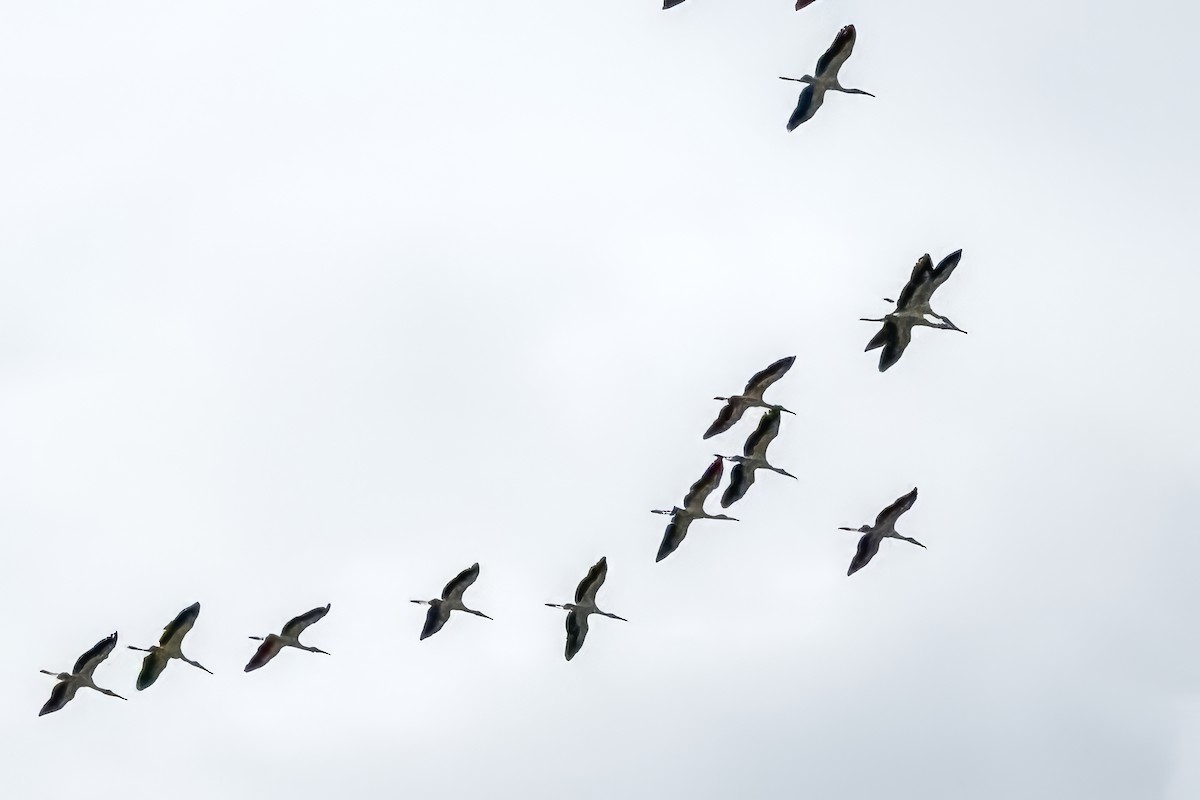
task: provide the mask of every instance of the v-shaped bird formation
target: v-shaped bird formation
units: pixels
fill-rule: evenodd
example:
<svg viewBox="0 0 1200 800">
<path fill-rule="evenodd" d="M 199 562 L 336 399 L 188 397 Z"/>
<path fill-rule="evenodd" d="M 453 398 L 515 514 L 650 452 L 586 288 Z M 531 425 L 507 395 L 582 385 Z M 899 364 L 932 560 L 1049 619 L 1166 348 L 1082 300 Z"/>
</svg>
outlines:
<svg viewBox="0 0 1200 800">
<path fill-rule="evenodd" d="M 732 463 L 729 481 L 719 499 L 719 507 L 726 510 L 746 497 L 764 470 L 794 480 L 796 484 L 770 477 L 756 493 L 778 492 L 799 484 L 798 477 L 769 460 L 768 450 L 780 435 L 784 414 L 797 417 L 797 412 L 765 399 L 765 394 L 788 374 L 797 360 L 795 355 L 778 359 L 751 376 L 739 394 L 714 397 L 723 405 L 700 439 L 706 441 L 731 431 L 752 408 L 763 410 L 738 455 L 716 454 L 683 497 L 682 504 L 651 512 L 670 517 L 654 555 L 658 563 L 680 550 L 694 524 L 703 521 L 740 521 L 735 517 L 706 510 L 707 501 L 723 482 L 725 461 Z M 880 318 L 860 318 L 882 325 L 864 349 L 880 349 L 878 372 L 894 368 L 911 344 L 913 329 L 921 326 L 967 333 L 946 317 L 931 309 L 934 292 L 953 275 L 963 256 L 960 248 L 934 264 L 930 254 L 920 256 L 896 300 L 883 298 L 895 308 Z M 811 74 L 781 80 L 805 83 L 785 128 L 790 132 L 812 119 L 830 92 L 875 96 L 841 84 L 839 74 L 854 51 L 857 34 L 854 24 L 839 29 Z M 164 628 L 156 645 L 127 648 L 145 653 L 134 684 L 140 693 L 157 683 L 173 659 L 212 675 L 212 671 L 183 653 L 184 641 L 197 622 L 201 607 L 198 601 L 183 609 Z M 544 605 L 566 611 L 564 657 L 569 663 L 581 652 L 589 633 L 589 617 L 596 615 L 622 621 L 627 619 L 598 608 L 596 596 L 608 578 L 608 560 L 602 556 L 592 565 L 575 589 L 574 602 Z M 124 696 L 96 684 L 92 676 L 116 648 L 118 634 L 114 631 L 80 656 L 70 672 L 40 671 L 58 679 L 39 715 L 60 711 L 83 687 L 126 701 Z M 878 553 L 884 539 L 893 538 L 925 548 L 925 544 L 896 532 L 897 521 L 914 506 L 918 495 L 915 487 L 879 512 L 873 525 L 838 528 L 862 534 L 847 571 L 849 577 L 866 567 Z M 300 642 L 301 635 L 331 612 L 328 602 L 290 619 L 278 633 L 248 637 L 260 643 L 244 667 L 245 674 L 262 669 L 287 648 L 329 656 L 328 650 Z M 418 640 L 424 641 L 443 630 L 455 611 L 491 620 L 491 616 L 465 605 L 464 594 L 480 579 L 481 565 L 476 562 L 447 582 L 438 597 L 410 602 L 428 606 Z M 690 547 L 702 547 L 709 530 L 738 530 L 733 526 L 701 525 L 700 541 Z M 680 6 L 685 0 L 664 0 L 663 10 Z M 796 0 L 796 11 L 809 7 L 814 0 Z M 469 624 L 453 635 L 470 635 Z"/>
</svg>

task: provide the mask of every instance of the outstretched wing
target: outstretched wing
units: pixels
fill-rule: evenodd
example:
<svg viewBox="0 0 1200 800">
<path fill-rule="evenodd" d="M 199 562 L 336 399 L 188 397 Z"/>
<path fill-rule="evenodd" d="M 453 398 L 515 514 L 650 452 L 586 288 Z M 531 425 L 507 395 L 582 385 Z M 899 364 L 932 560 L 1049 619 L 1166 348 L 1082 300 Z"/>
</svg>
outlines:
<svg viewBox="0 0 1200 800">
<path fill-rule="evenodd" d="M 702 510 L 705 500 L 719 484 L 723 473 L 723 458 L 717 457 L 706 469 L 702 475 L 690 488 L 684 499 L 684 508 L 691 511 Z"/>
<path fill-rule="evenodd" d="M 278 654 L 282 648 L 282 640 L 274 634 L 269 634 L 262 642 L 253 656 L 244 669 L 247 673 L 258 669 L 264 666 Z"/>
<path fill-rule="evenodd" d="M 164 628 L 159 642 L 160 646 L 167 646 L 172 640 L 181 641 L 194 625 L 200 611 L 200 604 L 197 602 L 183 610 Z"/>
<path fill-rule="evenodd" d="M 692 521 L 692 517 L 685 515 L 672 515 L 671 520 L 666 529 L 656 557 L 656 562 L 660 562 L 676 550 L 687 535 L 687 531 Z"/>
<path fill-rule="evenodd" d="M 136 687 L 139 691 L 147 688 L 153 684 L 168 664 L 169 658 L 161 648 L 151 648 L 151 652 L 147 654 L 143 660 L 143 664 L 136 681 Z"/>
<path fill-rule="evenodd" d="M 896 310 L 901 311 L 907 308 L 913 301 L 932 276 L 933 270 L 933 265 L 929 254 L 923 254 L 914 266 L 910 278 L 902 290 L 897 300 Z"/>
<path fill-rule="evenodd" d="M 831 74 L 835 75 L 852 53 L 856 38 L 856 31 L 853 25 L 847 25 L 840 30 L 827 50 L 818 61 L 815 73 L 816 77 L 824 77 Z"/>
<path fill-rule="evenodd" d="M 118 634 L 115 632 L 98 642 L 90 649 L 79 657 L 73 668 L 73 674 L 80 675 L 91 675 L 95 669 L 111 652 L 116 645 Z"/>
<path fill-rule="evenodd" d="M 912 325 L 898 321 L 894 318 L 888 318 L 884 324 L 884 328 L 887 332 L 885 341 L 880 356 L 878 368 L 881 373 L 885 371 L 898 362 L 911 340 Z"/>
<path fill-rule="evenodd" d="M 743 456 L 747 458 L 764 458 L 768 446 L 777 435 L 780 427 L 781 413 L 776 409 L 772 409 L 762 416 L 756 429 L 748 438 L 744 445 Z"/>
<path fill-rule="evenodd" d="M 565 657 L 568 662 L 576 655 L 583 646 L 588 630 L 587 615 L 573 611 L 566 616 L 566 636 Z"/>
<path fill-rule="evenodd" d="M 727 508 L 742 498 L 755 481 L 756 468 L 738 462 L 731 471 L 731 480 L 720 500 L 721 508 Z"/>
<path fill-rule="evenodd" d="M 853 558 L 846 576 L 852 575 L 867 565 L 879 549 L 881 538 L 871 533 L 866 533 L 860 538 L 855 556 Z"/>
<path fill-rule="evenodd" d="M 328 604 L 324 607 L 315 608 L 303 614 L 293 618 L 286 623 L 282 630 L 282 634 L 287 637 L 296 638 L 307 628 L 324 617 L 330 610 L 332 604 Z"/>
<path fill-rule="evenodd" d="M 810 84 L 805 86 L 798 97 L 796 106 L 790 116 L 786 127 L 788 131 L 793 131 L 802 124 L 812 118 L 823 103 L 826 89 L 814 87 Z"/>
<path fill-rule="evenodd" d="M 702 438 L 707 439 L 724 432 L 728 430 L 740 420 L 747 407 L 739 401 L 726 401 L 717 417 L 707 430 Z"/>
<path fill-rule="evenodd" d="M 441 598 L 445 600 L 460 599 L 465 590 L 475 582 L 480 573 L 480 565 L 476 563 L 461 572 L 457 576 L 447 583 L 442 592 Z"/>
<path fill-rule="evenodd" d="M 420 636 L 420 640 L 424 640 L 441 630 L 449 618 L 450 611 L 441 600 L 434 600 L 430 604 L 422 631 Z"/>
<path fill-rule="evenodd" d="M 874 527 L 889 526 L 893 526 L 898 518 L 904 513 L 911 508 L 917 498 L 918 492 L 916 486 L 912 491 L 898 498 L 891 504 L 878 513 Z"/>
<path fill-rule="evenodd" d="M 586 575 L 577 586 L 575 594 L 575 603 L 594 602 L 596 594 L 605 581 L 607 572 L 607 566 L 606 557 L 602 557 L 596 564 L 591 567 Z"/>
<path fill-rule="evenodd" d="M 778 360 L 752 376 L 747 383 L 743 392 L 744 396 L 761 398 L 766 389 L 781 378 L 791 367 L 797 357 L 793 355 Z"/>
<path fill-rule="evenodd" d="M 57 711 L 64 707 L 74 696 L 78 688 L 77 682 L 73 680 L 62 680 L 57 683 L 53 689 L 50 697 L 40 710 L 39 716 Z"/>
</svg>

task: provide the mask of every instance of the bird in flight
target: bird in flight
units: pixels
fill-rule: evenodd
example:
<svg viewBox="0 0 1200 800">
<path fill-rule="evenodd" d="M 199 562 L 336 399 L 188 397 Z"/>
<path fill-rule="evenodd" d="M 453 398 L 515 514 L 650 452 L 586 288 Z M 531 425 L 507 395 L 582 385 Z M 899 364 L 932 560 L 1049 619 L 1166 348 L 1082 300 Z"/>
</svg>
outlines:
<svg viewBox="0 0 1200 800">
<path fill-rule="evenodd" d="M 602 557 L 589 571 L 577 586 L 574 603 L 560 604 L 546 603 L 548 607 L 564 609 L 570 612 L 566 618 L 566 634 L 565 659 L 569 661 L 579 652 L 583 645 L 588 632 L 588 615 L 596 614 L 623 621 L 629 621 L 624 618 L 598 609 L 595 600 L 596 594 L 605 581 L 607 572 L 606 557 Z"/>
<path fill-rule="evenodd" d="M 839 83 L 838 72 L 852 53 L 856 38 L 856 32 L 853 25 L 847 25 L 839 31 L 831 45 L 818 61 L 814 76 L 807 74 L 799 78 L 779 77 L 784 80 L 801 82 L 807 84 L 799 96 L 796 106 L 787 122 L 787 131 L 793 131 L 801 124 L 812 118 L 823 103 L 827 91 L 837 91 L 850 94 L 859 94 L 875 97 L 871 93 L 858 89 L 845 88 Z M 798 4 L 797 10 L 804 7 Z"/>
<path fill-rule="evenodd" d="M 441 630 L 448 620 L 452 611 L 458 610 L 488 619 L 493 619 L 484 613 L 466 607 L 462 600 L 463 593 L 476 581 L 480 572 L 480 565 L 476 563 L 461 572 L 445 585 L 440 597 L 429 600 L 411 600 L 412 603 L 430 605 L 420 637 L 421 641 Z"/>
<path fill-rule="evenodd" d="M 263 641 L 254 655 L 244 668 L 245 673 L 256 670 L 267 664 L 285 647 L 291 647 L 316 653 L 330 654 L 318 648 L 305 645 L 299 642 L 299 637 L 304 630 L 324 617 L 330 611 L 331 603 L 325 606 L 313 609 L 288 621 L 284 626 L 280 634 L 269 634 L 265 637 L 250 636 L 250 639 Z"/>
<path fill-rule="evenodd" d="M 930 304 L 932 295 L 950 276 L 961 259 L 962 253 L 960 249 L 943 258 L 935 268 L 929 254 L 924 254 L 915 264 L 909 279 L 896 301 L 884 297 L 885 302 L 895 302 L 896 309 L 882 318 L 862 318 L 862 321 L 880 322 L 884 324 L 867 345 L 864 352 L 882 347 L 878 369 L 882 373 L 899 361 L 910 342 L 913 328 L 919 326 L 953 330 L 967 334 L 947 318 L 932 311 Z M 938 322 L 930 321 L 927 317 L 934 317 Z"/>
<path fill-rule="evenodd" d="M 708 519 L 734 521 L 738 520 L 723 514 L 711 515 L 704 511 L 705 500 L 719 484 L 723 473 L 723 458 L 718 455 L 685 495 L 683 507 L 676 506 L 669 510 L 659 509 L 650 513 L 670 515 L 671 519 L 664 533 L 656 558 L 656 562 L 663 560 L 677 549 L 684 539 L 693 520 L 698 519 Z"/>
<path fill-rule="evenodd" d="M 58 682 L 53 689 L 50 697 L 40 710 L 39 716 L 60 710 L 74 697 L 79 688 L 90 688 L 103 694 L 125 700 L 126 698 L 108 689 L 97 686 L 93 680 L 93 674 L 98 665 L 105 660 L 116 646 L 118 634 L 114 632 L 97 643 L 77 659 L 70 673 L 56 673 L 45 669 L 40 672 L 57 678 Z"/>
<path fill-rule="evenodd" d="M 766 457 L 766 449 L 779 432 L 781 416 L 778 410 L 770 410 L 763 415 L 757 427 L 747 440 L 741 456 L 716 456 L 736 463 L 731 472 L 731 480 L 720 500 L 721 508 L 727 508 L 743 497 L 755 480 L 755 474 L 758 469 L 765 469 L 795 479 L 795 476 L 782 469 L 769 464 Z"/>
<path fill-rule="evenodd" d="M 838 529 L 863 533 L 847 573 L 848 577 L 867 565 L 879 550 L 880 544 L 884 538 L 895 538 L 926 548 L 923 544 L 915 539 L 903 536 L 897 533 L 895 526 L 900 516 L 911 508 L 917 497 L 917 487 L 912 491 L 896 500 L 877 515 L 874 525 L 863 525 L 858 528 L 842 527 Z"/>
<path fill-rule="evenodd" d="M 708 439 L 728 430 L 740 420 L 746 410 L 751 407 L 762 407 L 792 414 L 796 413 L 781 406 L 767 403 L 762 398 L 764 392 L 790 369 L 795 360 L 795 356 L 789 356 L 778 360 L 751 377 L 741 394 L 728 397 L 717 397 L 713 399 L 726 401 L 715 421 L 710 426 L 702 438 Z"/>
<path fill-rule="evenodd" d="M 129 649 L 149 653 L 144 659 L 142 668 L 138 676 L 136 686 L 139 691 L 147 688 L 153 684 L 166 667 L 170 659 L 178 659 L 211 674 L 210 670 L 183 655 L 181 648 L 183 639 L 192 628 L 200 612 L 200 604 L 197 602 L 181 611 L 164 629 L 158 644 L 146 649 L 128 645 Z"/>
</svg>

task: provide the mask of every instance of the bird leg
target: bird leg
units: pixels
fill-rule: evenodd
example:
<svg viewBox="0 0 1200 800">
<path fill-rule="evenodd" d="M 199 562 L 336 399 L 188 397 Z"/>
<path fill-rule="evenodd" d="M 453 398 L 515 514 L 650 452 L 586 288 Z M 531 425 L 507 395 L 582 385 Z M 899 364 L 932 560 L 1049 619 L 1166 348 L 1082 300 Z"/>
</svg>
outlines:
<svg viewBox="0 0 1200 800">
<path fill-rule="evenodd" d="M 211 675 L 213 673 L 205 667 L 197 662 L 191 660 L 185 657 L 181 656 L 181 660 L 189 664 L 206 672 Z"/>
<path fill-rule="evenodd" d="M 465 609 L 462 609 L 468 613 L 482 617 L 490 620 L 494 619 L 489 616 L 477 610 L 463 608 Z"/>
<path fill-rule="evenodd" d="M 624 618 L 614 614 L 607 612 L 597 612 L 607 617 L 619 620 L 628 622 L 628 620 Z"/>
<path fill-rule="evenodd" d="M 925 545 L 914 539 L 908 537 L 899 536 L 895 537 L 902 540 L 922 547 L 923 548 L 927 549 Z"/>
<path fill-rule="evenodd" d="M 99 687 L 93 687 L 98 691 L 109 696 L 116 697 L 123 700 L 127 700 L 128 699 L 118 694 L 111 690 L 106 689 Z"/>
</svg>

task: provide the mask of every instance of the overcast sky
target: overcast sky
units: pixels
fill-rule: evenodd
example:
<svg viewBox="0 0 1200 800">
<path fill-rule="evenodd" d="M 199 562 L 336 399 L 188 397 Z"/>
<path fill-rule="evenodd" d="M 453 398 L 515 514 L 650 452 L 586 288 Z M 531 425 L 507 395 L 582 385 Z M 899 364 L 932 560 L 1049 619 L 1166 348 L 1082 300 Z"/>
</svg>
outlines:
<svg viewBox="0 0 1200 800">
<path fill-rule="evenodd" d="M 1179 800 L 1200 796 L 1200 594 L 1195 504 L 1200 491 L 1195 340 L 1197 220 L 1196 6 L 1175 2 L 1004 2 L 821 0 L 797 14 L 790 0 L 691 0 L 665 13 L 656 0 L 112 2 L 0 3 L 0 592 L 5 610 L 0 665 L 0 746 L 6 797 L 233 798 L 819 798 L 823 800 Z M 677 503 L 716 452 L 737 453 L 758 413 L 717 439 L 700 439 L 721 405 L 756 370 L 794 353 L 795 367 L 767 396 L 790 408 L 770 457 L 800 480 L 765 474 L 730 512 L 742 522 L 698 522 L 674 556 L 653 562 L 666 520 L 647 511 Z M 934 304 L 970 334 L 920 329 L 901 362 L 883 375 L 863 347 L 917 258 L 963 248 L 963 261 Z M 841 80 L 878 98 L 832 94 L 810 123 L 784 130 L 804 75 L 848 22 L 859 34 Z M 198 600 L 203 610 L 184 650 L 216 675 L 174 662 L 147 692 L 133 689 L 141 654 L 178 610 Z M 95 675 L 128 703 L 83 690 L 61 713 L 37 717 L 59 671 L 114 629 L 121 644 Z M 563 603 L 600 555 L 610 563 L 599 604 L 631 622 L 595 618 L 580 656 L 563 661 Z M 887 540 L 869 567 L 847 579 L 857 527 L 915 485 L 921 496 L 899 527 L 929 550 Z M 242 673 L 258 636 L 327 601 L 333 610 L 304 636 L 332 657 L 288 650 L 260 672 Z M 496 621 L 456 614 L 436 637 L 418 642 L 426 599 L 475 560 L 483 569 L 466 600 Z"/>
</svg>

